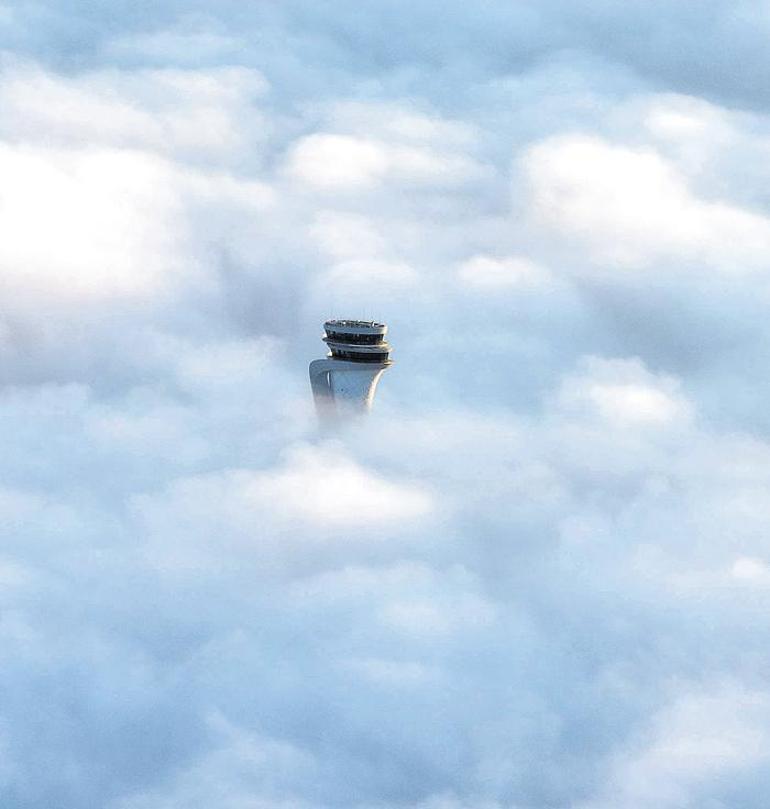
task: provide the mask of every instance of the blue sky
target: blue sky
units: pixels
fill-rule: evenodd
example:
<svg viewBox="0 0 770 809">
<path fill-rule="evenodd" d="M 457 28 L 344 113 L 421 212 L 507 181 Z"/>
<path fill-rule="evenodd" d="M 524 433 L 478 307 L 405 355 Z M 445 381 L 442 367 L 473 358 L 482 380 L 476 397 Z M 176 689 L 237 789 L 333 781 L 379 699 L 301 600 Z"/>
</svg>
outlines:
<svg viewBox="0 0 770 809">
<path fill-rule="evenodd" d="M 761 2 L 455 2 L 55 3 L 0 2 L 0 805 L 15 809 L 723 809 L 766 807 L 770 751 L 769 343 L 770 263 L 768 4 Z M 386 320 L 397 364 L 382 379 L 373 416 L 331 437 L 318 435 L 307 376 L 308 362 L 322 355 L 321 324 L 329 315 Z"/>
</svg>

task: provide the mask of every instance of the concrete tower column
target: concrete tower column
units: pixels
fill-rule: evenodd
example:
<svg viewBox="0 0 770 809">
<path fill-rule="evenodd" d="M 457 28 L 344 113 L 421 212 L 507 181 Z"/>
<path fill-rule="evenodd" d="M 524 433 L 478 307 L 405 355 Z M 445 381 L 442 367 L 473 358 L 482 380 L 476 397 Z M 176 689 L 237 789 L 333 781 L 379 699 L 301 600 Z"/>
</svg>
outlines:
<svg viewBox="0 0 770 809">
<path fill-rule="evenodd" d="M 320 421 L 327 425 L 343 419 L 367 412 L 371 409 L 376 387 L 383 372 L 391 365 L 389 344 L 385 340 L 387 326 L 369 321 L 347 320 L 330 320 L 325 323 L 325 335 L 323 339 L 329 347 L 328 357 L 310 362 L 309 370 L 311 387 Z"/>
</svg>

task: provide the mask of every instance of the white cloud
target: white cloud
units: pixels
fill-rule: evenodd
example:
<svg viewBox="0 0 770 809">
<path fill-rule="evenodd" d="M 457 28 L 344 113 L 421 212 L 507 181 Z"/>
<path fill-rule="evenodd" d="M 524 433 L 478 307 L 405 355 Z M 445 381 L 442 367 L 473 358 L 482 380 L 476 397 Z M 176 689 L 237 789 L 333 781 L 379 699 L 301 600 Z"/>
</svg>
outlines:
<svg viewBox="0 0 770 809">
<path fill-rule="evenodd" d="M 242 557 L 293 570 L 304 565 L 303 556 L 311 562 L 324 547 L 336 558 L 342 553 L 369 552 L 373 545 L 387 551 L 399 533 L 414 538 L 416 530 L 430 520 L 436 507 L 433 495 L 423 486 L 390 480 L 362 466 L 332 448 L 295 447 L 280 466 L 264 471 L 236 469 L 174 480 L 166 492 L 135 498 L 135 510 L 151 539 L 147 551 L 154 564 L 166 569 L 228 565 Z M 398 541 L 389 552 L 402 546 Z"/>
<path fill-rule="evenodd" d="M 755 584 L 766 586 L 770 583 L 770 566 L 764 561 L 760 559 L 749 557 L 740 557 L 736 559 L 731 568 L 731 573 L 734 578 L 740 582 L 744 582 L 747 584 Z"/>
<path fill-rule="evenodd" d="M 313 133 L 302 138 L 291 146 L 286 163 L 287 172 L 301 183 L 327 191 L 354 191 L 370 189 L 382 185 L 408 185 L 444 188 L 483 178 L 486 172 L 473 153 L 475 134 L 468 126 L 402 106 L 347 103 L 334 105 L 329 112 L 329 125 L 341 131 Z"/>
<path fill-rule="evenodd" d="M 565 382 L 560 393 L 560 402 L 564 407 L 585 409 L 613 426 L 621 428 L 637 425 L 665 426 L 686 424 L 691 416 L 691 406 L 680 391 L 677 380 L 663 376 L 656 376 L 647 371 L 638 360 L 603 360 L 596 358 L 589 358 L 584 362 L 585 374 L 569 378 Z"/>
<path fill-rule="evenodd" d="M 365 187 L 379 181 L 387 170 L 387 158 L 382 148 L 375 143 L 362 139 L 349 136 L 319 133 L 307 136 L 294 145 L 288 157 L 288 172 L 300 181 L 315 186 L 333 188 L 354 188 Z"/>
<path fill-rule="evenodd" d="M 166 61 L 171 60 L 179 64 L 197 64 L 202 60 L 225 59 L 234 57 L 244 44 L 241 38 L 226 32 L 217 26 L 215 19 L 209 15 L 185 15 L 171 28 L 144 33 L 112 37 L 105 45 L 105 52 L 110 57 L 141 57 L 145 59 Z"/>
<path fill-rule="evenodd" d="M 0 124 L 0 133 L 10 140 L 52 146 L 97 146 L 145 149 L 185 157 L 230 161 L 233 156 L 251 149 L 264 133 L 264 120 L 253 104 L 254 99 L 263 95 L 268 85 L 258 72 L 240 67 L 197 69 L 164 68 L 129 71 L 106 69 L 66 78 L 22 62 L 7 67 L 0 79 L 0 101 L 5 113 Z"/>
<path fill-rule="evenodd" d="M 594 136 L 572 135 L 552 138 L 536 145 L 526 154 L 525 167 L 531 187 L 533 215 L 537 222 L 586 249 L 591 260 L 620 271 L 626 268 L 644 268 L 659 260 L 676 260 L 738 274 L 764 269 L 770 242 L 770 222 L 762 215 L 720 200 L 704 200 L 693 194 L 676 168 L 651 149 L 616 145 Z"/>
<path fill-rule="evenodd" d="M 0 227 L 5 235 L 0 248 L 5 298 L 37 296 L 59 299 L 100 299 L 123 295 L 145 297 L 166 292 L 183 273 L 194 277 L 196 266 L 179 254 L 180 241 L 184 246 L 184 226 L 171 168 L 155 158 L 135 153 L 104 151 L 76 153 L 2 146 L 0 150 L 0 171 L 5 179 L 0 192 Z"/>
<path fill-rule="evenodd" d="M 354 259 L 374 257 L 386 251 L 386 242 L 372 221 L 360 215 L 334 211 L 321 211 L 317 216 L 310 230 L 311 235 L 325 253 L 336 259 Z"/>
<path fill-rule="evenodd" d="M 384 479 L 332 451 L 319 453 L 308 449 L 297 451 L 284 469 L 275 475 L 259 479 L 249 493 L 268 504 L 279 513 L 295 514 L 313 526 L 339 528 L 344 539 L 354 542 L 369 528 L 385 523 L 417 520 L 430 514 L 433 509 L 433 500 L 427 492 Z"/>
<path fill-rule="evenodd" d="M 0 655 L 0 803 L 4 808 L 222 809 L 502 809 L 717 806 L 764 809 L 767 794 L 770 433 L 766 301 L 768 118 L 762 17 L 719 0 L 704 10 L 669 4 L 451 3 L 339 4 L 322 10 L 306 0 L 202 7 L 170 0 L 141 10 L 43 1 L 1 14 L 6 51 L 0 65 Z M 316 433 L 306 363 L 324 352 L 319 325 L 330 314 L 384 318 L 396 354 L 370 418 L 327 440 Z"/>
<path fill-rule="evenodd" d="M 584 807 L 676 807 L 698 805 L 708 791 L 709 784 L 718 783 L 721 779 L 739 776 L 741 772 L 766 764 L 768 756 L 766 718 L 768 705 L 765 693 L 748 691 L 734 684 L 727 684 L 711 692 L 696 688 L 679 696 L 653 719 L 651 731 L 635 751 L 619 756 L 610 778 L 609 796 L 605 799 L 587 803 Z"/>
<path fill-rule="evenodd" d="M 440 686 L 440 681 L 435 672 L 422 664 L 410 661 L 386 660 L 374 658 L 354 659 L 345 662 L 345 667 L 377 684 L 381 684 L 387 687 L 412 687 L 426 685 L 433 687 Z"/>
<path fill-rule="evenodd" d="M 401 601 L 389 604 L 383 612 L 382 619 L 385 624 L 408 635 L 442 635 L 464 628 L 476 631 L 488 625 L 494 618 L 494 608 L 482 599 L 466 596 L 457 602 L 449 604 L 438 604 L 428 601 Z"/>
<path fill-rule="evenodd" d="M 484 255 L 477 255 L 463 262 L 457 269 L 457 278 L 462 284 L 472 288 L 495 290 L 510 288 L 527 288 L 547 284 L 550 280 L 549 273 L 526 257 L 508 257 L 500 258 Z"/>
<path fill-rule="evenodd" d="M 419 273 L 411 266 L 402 262 L 376 259 L 350 260 L 333 265 L 319 280 L 319 287 L 327 287 L 342 286 L 348 289 L 363 288 L 374 298 L 385 296 L 391 290 L 407 289 L 416 287 L 420 280 Z"/>
<path fill-rule="evenodd" d="M 590 399 L 604 417 L 622 422 L 631 421 L 666 423 L 676 418 L 682 411 L 683 407 L 664 392 L 643 385 L 629 384 L 598 384 L 590 387 L 587 393 Z"/>
</svg>

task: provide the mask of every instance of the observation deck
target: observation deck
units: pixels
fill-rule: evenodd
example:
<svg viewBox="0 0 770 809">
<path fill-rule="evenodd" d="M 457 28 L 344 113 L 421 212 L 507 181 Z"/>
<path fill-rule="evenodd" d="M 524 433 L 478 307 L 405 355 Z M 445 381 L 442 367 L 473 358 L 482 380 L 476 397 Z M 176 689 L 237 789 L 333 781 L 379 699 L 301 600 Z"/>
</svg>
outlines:
<svg viewBox="0 0 770 809">
<path fill-rule="evenodd" d="M 382 365 L 392 365 L 390 358 L 391 347 L 385 339 L 387 331 L 387 325 L 372 321 L 352 320 L 335 320 L 325 321 L 324 327 L 326 335 L 323 339 L 329 349 L 329 356 L 334 359 L 358 363 L 376 363 Z"/>
</svg>

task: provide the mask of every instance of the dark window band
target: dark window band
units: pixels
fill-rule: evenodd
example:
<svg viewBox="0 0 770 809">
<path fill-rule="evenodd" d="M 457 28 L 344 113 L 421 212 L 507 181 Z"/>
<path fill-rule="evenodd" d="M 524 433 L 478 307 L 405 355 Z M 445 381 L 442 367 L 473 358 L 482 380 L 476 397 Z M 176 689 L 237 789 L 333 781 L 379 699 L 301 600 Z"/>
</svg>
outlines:
<svg viewBox="0 0 770 809">
<path fill-rule="evenodd" d="M 389 357 L 389 353 L 360 353 L 353 351 L 348 351 L 332 348 L 332 355 L 335 357 L 356 362 L 373 363 L 382 363 L 387 361 Z"/>
<path fill-rule="evenodd" d="M 384 339 L 384 335 L 370 334 L 345 334 L 327 330 L 327 335 L 329 339 L 349 344 L 370 345 L 381 343 Z"/>
</svg>

